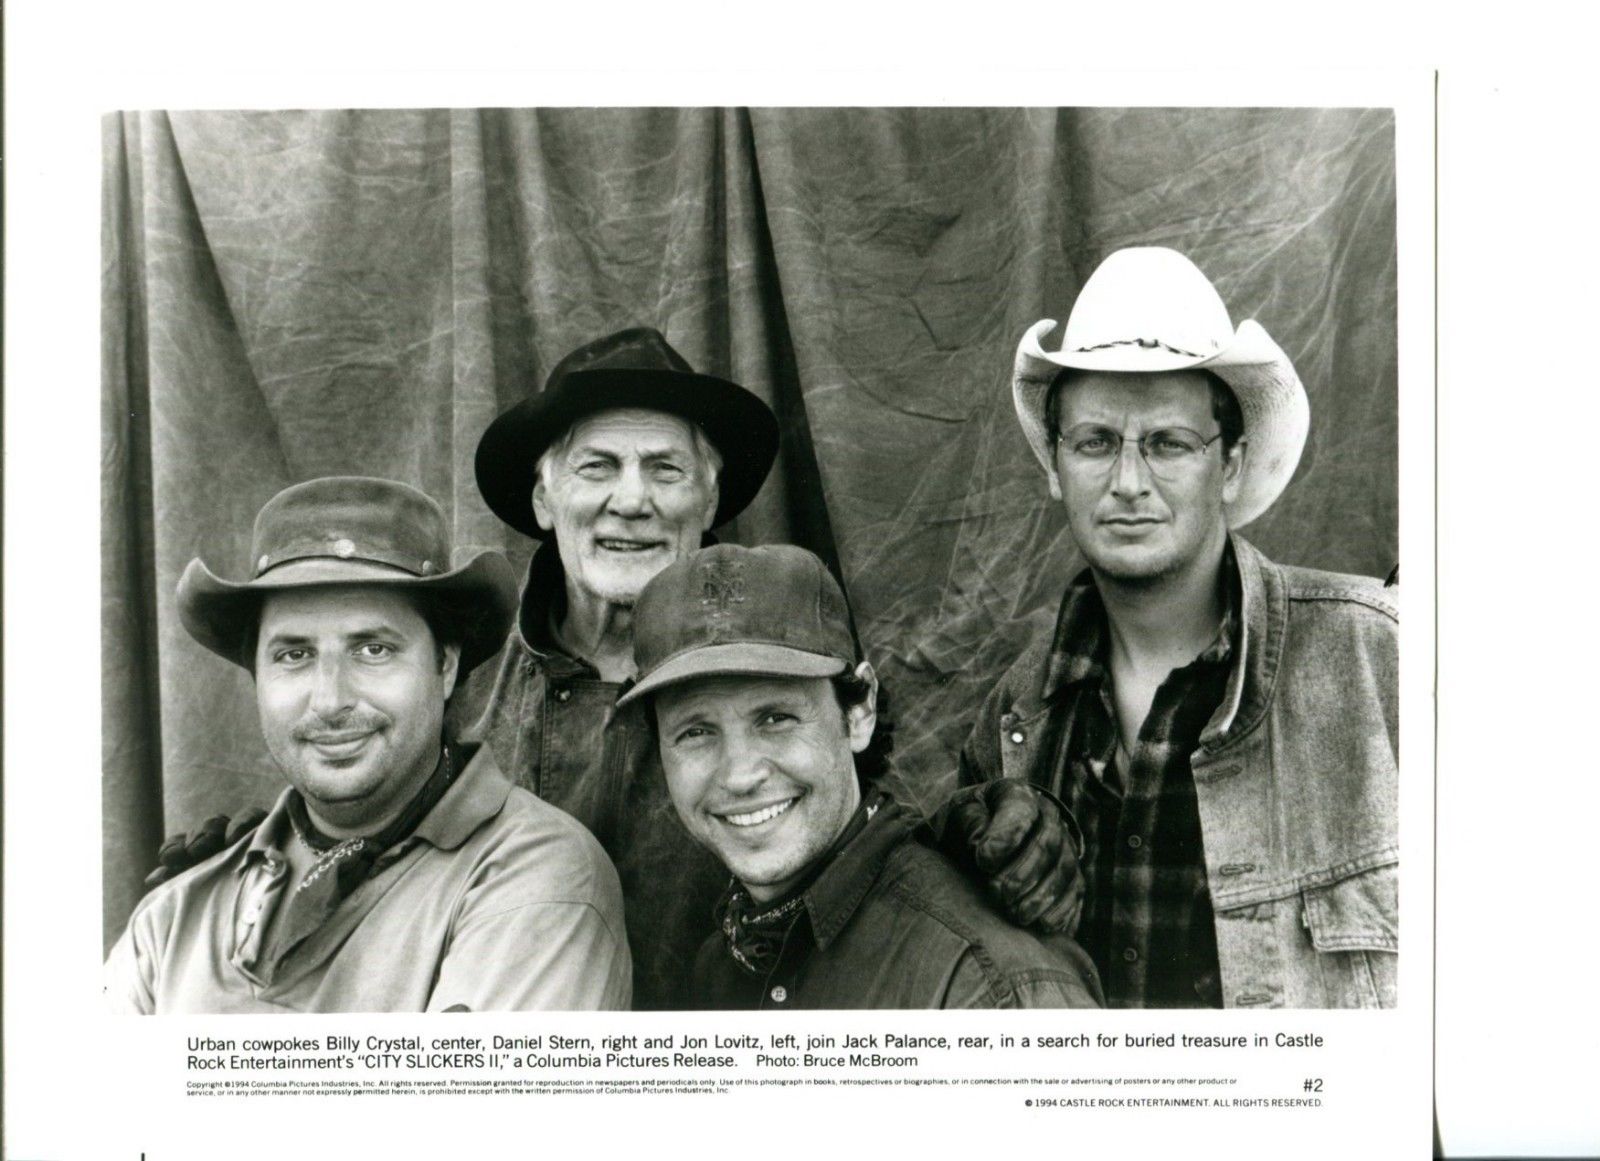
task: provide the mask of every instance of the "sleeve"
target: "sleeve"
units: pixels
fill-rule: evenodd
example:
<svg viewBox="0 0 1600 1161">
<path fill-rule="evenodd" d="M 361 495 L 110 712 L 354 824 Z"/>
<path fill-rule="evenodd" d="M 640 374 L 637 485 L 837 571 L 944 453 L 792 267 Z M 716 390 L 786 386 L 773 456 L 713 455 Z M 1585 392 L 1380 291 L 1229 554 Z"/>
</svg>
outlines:
<svg viewBox="0 0 1600 1161">
<path fill-rule="evenodd" d="M 560 856 L 549 850 L 539 876 L 501 873 L 471 892 L 458 918 L 427 1005 L 428 1011 L 627 1010 L 632 1000 L 632 964 L 622 919 L 622 901 L 616 873 L 599 846 L 585 835 L 583 843 L 569 833 Z M 527 891 L 530 881 L 541 885 L 537 892 Z"/>
<path fill-rule="evenodd" d="M 1036 966 L 1011 970 L 996 980 L 982 965 L 970 948 L 963 956 L 952 975 L 943 1005 L 945 1009 L 1045 1008 L 1098 1009 L 1104 1005 L 1096 973 L 1086 954 L 1079 951 L 1069 964 L 1058 966 Z M 1058 942 L 1056 950 L 1064 950 Z"/>
<path fill-rule="evenodd" d="M 134 914 L 120 938 L 115 943 L 104 964 L 102 990 L 106 1009 L 112 1013 L 149 1015 L 155 1012 L 157 954 L 153 945 L 153 929 L 146 918 L 148 911 L 139 908 Z"/>
</svg>

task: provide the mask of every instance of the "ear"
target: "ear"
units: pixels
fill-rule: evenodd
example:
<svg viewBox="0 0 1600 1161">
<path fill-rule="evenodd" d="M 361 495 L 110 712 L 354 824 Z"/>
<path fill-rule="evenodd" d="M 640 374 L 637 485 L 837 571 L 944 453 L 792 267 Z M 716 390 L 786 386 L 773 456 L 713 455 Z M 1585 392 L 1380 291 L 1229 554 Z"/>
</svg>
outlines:
<svg viewBox="0 0 1600 1161">
<path fill-rule="evenodd" d="M 1059 476 L 1056 470 L 1052 467 L 1047 469 L 1048 487 L 1052 500 L 1061 501 L 1063 497 Z"/>
<path fill-rule="evenodd" d="M 876 706 L 878 683 L 875 672 L 869 662 L 862 661 L 855 671 L 855 675 L 868 683 L 869 691 L 864 701 L 847 710 L 846 719 L 852 752 L 861 753 L 866 749 L 874 734 L 876 723 Z"/>
<path fill-rule="evenodd" d="M 1244 466 L 1248 452 L 1248 436 L 1242 436 L 1228 452 L 1222 466 L 1223 483 L 1222 496 L 1223 504 L 1232 504 L 1237 498 L 1242 487 L 1242 479 Z"/>
<path fill-rule="evenodd" d="M 702 516 L 701 532 L 709 531 L 713 525 L 720 500 L 720 486 L 718 481 L 713 480 L 708 489 L 708 495 Z"/>
<path fill-rule="evenodd" d="M 449 644 L 442 647 L 442 658 L 440 670 L 444 688 L 443 693 L 444 700 L 448 700 L 455 688 L 459 672 L 460 646 L 453 644 Z"/>
<path fill-rule="evenodd" d="M 543 478 L 543 473 L 540 473 L 533 490 L 531 499 L 533 512 L 538 526 L 545 531 L 551 531 L 554 527 L 554 518 L 549 504 L 548 491 Z"/>
</svg>

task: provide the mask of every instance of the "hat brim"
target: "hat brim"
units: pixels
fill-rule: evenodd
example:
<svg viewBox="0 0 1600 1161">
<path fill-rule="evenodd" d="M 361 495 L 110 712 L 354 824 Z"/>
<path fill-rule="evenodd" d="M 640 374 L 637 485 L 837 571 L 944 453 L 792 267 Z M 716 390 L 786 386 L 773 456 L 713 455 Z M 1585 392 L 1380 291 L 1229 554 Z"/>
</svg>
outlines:
<svg viewBox="0 0 1600 1161">
<path fill-rule="evenodd" d="M 1215 354 L 1197 355 L 1129 344 L 1084 351 L 1044 351 L 1040 341 L 1056 327 L 1056 320 L 1044 319 L 1027 329 L 1019 343 L 1013 370 L 1013 399 L 1018 419 L 1033 453 L 1047 472 L 1055 472 L 1044 414 L 1050 387 L 1062 369 L 1146 373 L 1186 370 L 1210 370 L 1226 382 L 1239 401 L 1247 442 L 1239 493 L 1227 510 L 1229 528 L 1239 528 L 1260 516 L 1272 505 L 1290 481 L 1299 462 L 1309 430 L 1309 404 L 1304 387 L 1289 358 L 1254 319 L 1241 322 L 1232 341 Z"/>
<path fill-rule="evenodd" d="M 686 651 L 664 661 L 619 697 L 617 704 L 622 706 L 664 687 L 703 677 L 733 675 L 761 677 L 827 678 L 841 674 L 851 667 L 847 661 L 837 657 L 800 650 L 787 646 L 758 642 L 737 642 L 704 646 Z"/>
<path fill-rule="evenodd" d="M 485 431 L 476 450 L 475 469 L 479 490 L 490 509 L 509 526 L 539 540 L 549 536 L 533 516 L 532 495 L 539 456 L 580 419 L 597 412 L 616 409 L 644 409 L 672 414 L 698 425 L 723 458 L 714 528 L 742 512 L 759 492 L 774 461 L 779 443 L 778 425 L 772 410 L 753 393 L 729 381 L 698 373 L 614 368 L 572 372 L 552 390 L 527 398 L 498 416 Z"/>
<path fill-rule="evenodd" d="M 463 627 L 459 672 L 463 676 L 501 650 L 510 628 L 518 604 L 517 579 L 509 562 L 498 551 L 479 552 L 462 567 L 436 576 L 419 577 L 396 568 L 367 562 L 332 558 L 303 559 L 282 565 L 253 580 L 239 583 L 216 576 L 198 557 L 188 563 L 178 583 L 176 597 L 181 622 L 196 641 L 219 656 L 250 669 L 254 659 L 244 655 L 248 632 L 266 594 L 285 590 L 322 587 L 381 586 L 420 592 L 459 595 L 476 613 Z"/>
</svg>

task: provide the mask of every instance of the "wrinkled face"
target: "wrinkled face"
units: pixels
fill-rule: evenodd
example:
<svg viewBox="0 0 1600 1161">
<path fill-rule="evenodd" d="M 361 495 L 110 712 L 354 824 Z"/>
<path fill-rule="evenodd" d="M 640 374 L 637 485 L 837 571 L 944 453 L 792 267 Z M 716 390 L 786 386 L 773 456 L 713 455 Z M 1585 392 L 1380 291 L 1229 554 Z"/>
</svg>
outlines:
<svg viewBox="0 0 1600 1161">
<path fill-rule="evenodd" d="M 426 622 L 407 597 L 385 587 L 342 586 L 284 590 L 270 594 L 263 602 L 255 661 L 255 676 L 259 716 L 269 751 L 290 782 L 302 793 L 314 818 L 334 832 L 367 832 L 378 828 L 401 810 L 433 770 L 439 756 L 445 703 L 454 686 L 459 653 L 455 646 L 438 647 Z"/>
<path fill-rule="evenodd" d="M 1087 424 L 1102 426 L 1123 436 L 1121 452 L 1107 461 L 1085 461 L 1071 454 L 1064 438 L 1055 442 L 1052 490 L 1064 501 L 1070 530 L 1078 547 L 1098 574 L 1117 580 L 1150 582 L 1172 576 L 1221 550 L 1227 527 L 1224 506 L 1237 496 L 1245 448 L 1243 439 L 1224 457 L 1220 439 L 1182 464 L 1163 463 L 1159 476 L 1141 454 L 1136 440 L 1162 428 L 1187 428 L 1208 441 L 1219 434 L 1205 377 L 1195 372 L 1120 374 L 1089 372 L 1061 387 L 1059 433 Z"/>
<path fill-rule="evenodd" d="M 842 712 L 828 679 L 717 676 L 666 687 L 653 695 L 660 749 L 671 797 L 680 817 L 694 838 L 714 852 L 757 901 L 782 895 L 837 838 L 861 801 L 852 756 L 868 745 L 876 722 L 871 702 Z"/>
<path fill-rule="evenodd" d="M 631 606 L 649 580 L 679 557 L 697 549 L 716 512 L 718 496 L 712 468 L 698 452 L 689 422 L 668 414 L 640 410 L 612 410 L 580 420 L 540 474 L 531 502 L 540 528 L 554 531 L 568 582 L 598 600 Z"/>
</svg>

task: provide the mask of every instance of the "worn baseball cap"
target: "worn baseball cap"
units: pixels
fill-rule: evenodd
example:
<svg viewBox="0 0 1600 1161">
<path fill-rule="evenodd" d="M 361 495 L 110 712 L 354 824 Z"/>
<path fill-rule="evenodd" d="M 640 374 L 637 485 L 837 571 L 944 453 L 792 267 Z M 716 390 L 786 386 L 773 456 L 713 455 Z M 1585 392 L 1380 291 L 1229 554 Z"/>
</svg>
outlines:
<svg viewBox="0 0 1600 1161">
<path fill-rule="evenodd" d="M 705 676 L 735 674 L 788 677 L 834 677 L 852 668 L 856 656 L 847 601 L 837 582 L 818 556 L 790 544 L 758 546 L 717 545 L 694 552 L 663 570 L 646 585 L 634 609 L 634 653 L 639 679 L 618 701 L 619 707 L 666 686 Z"/>
<path fill-rule="evenodd" d="M 366 477 L 323 477 L 280 490 L 258 513 L 253 527 L 248 580 L 234 581 L 217 576 L 197 557 L 188 563 L 177 587 L 177 608 L 183 625 L 197 642 L 228 660 L 249 669 L 253 660 L 244 654 L 248 629 L 255 621 L 266 592 L 315 586 L 376 585 L 459 596 L 464 609 L 460 666 L 463 673 L 500 651 L 517 605 L 517 578 L 508 560 L 498 552 L 480 551 L 459 568 L 452 568 L 452 548 L 443 509 L 427 494 L 399 482 Z"/>
</svg>

